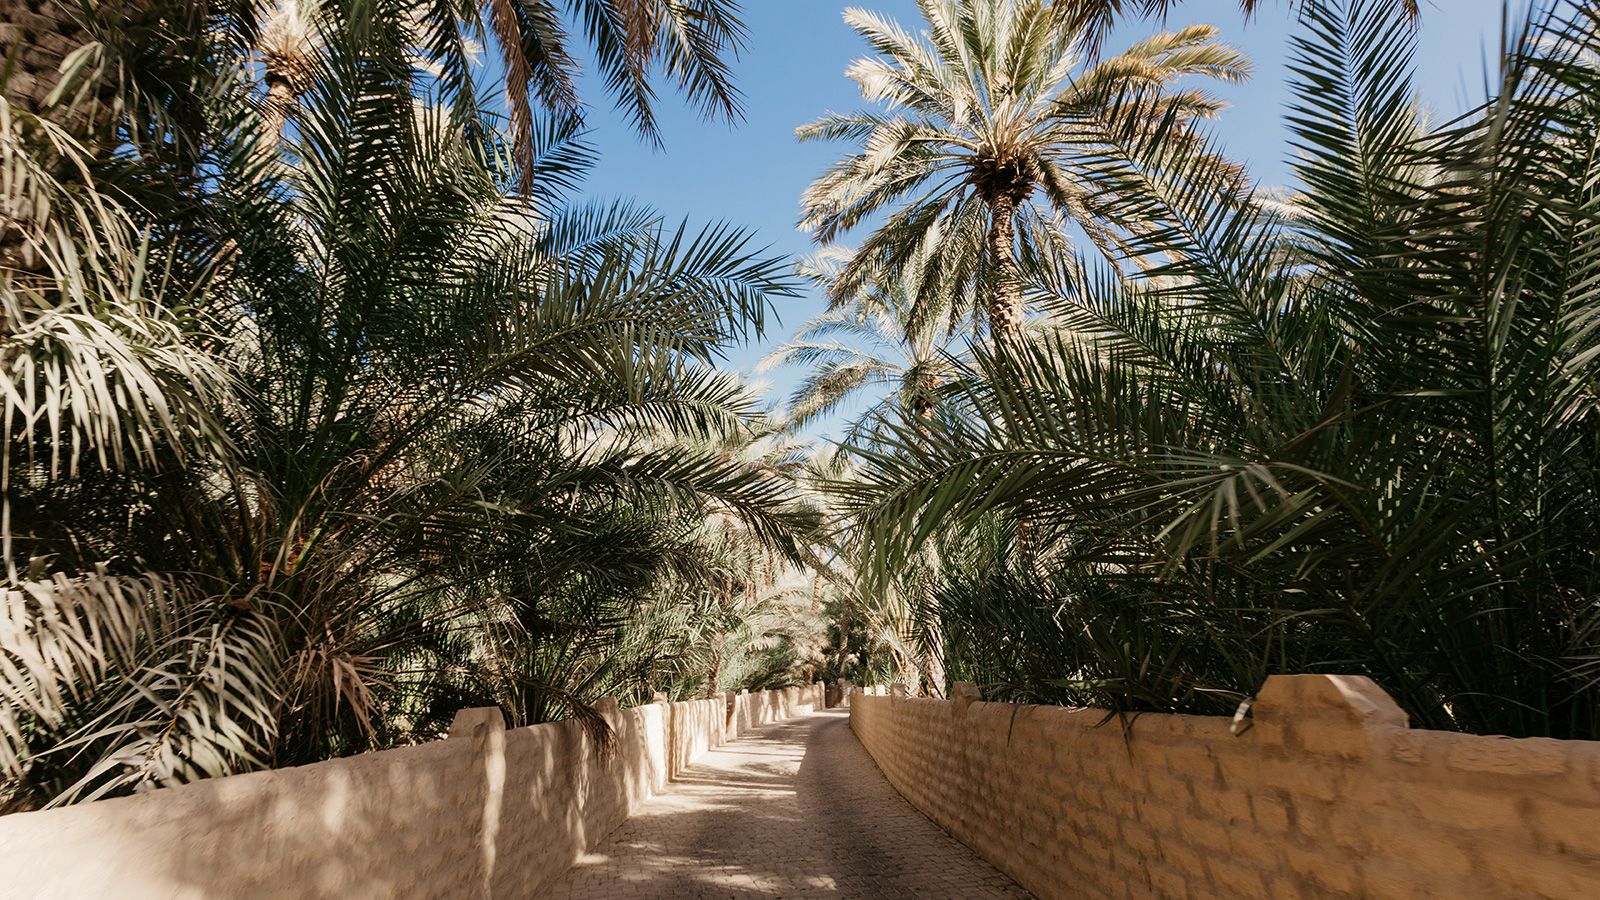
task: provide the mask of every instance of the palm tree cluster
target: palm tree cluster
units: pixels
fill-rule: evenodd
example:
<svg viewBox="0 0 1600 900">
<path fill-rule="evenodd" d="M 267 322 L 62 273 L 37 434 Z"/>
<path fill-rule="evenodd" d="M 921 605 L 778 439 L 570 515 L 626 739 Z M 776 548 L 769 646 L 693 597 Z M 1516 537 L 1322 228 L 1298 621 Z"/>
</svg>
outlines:
<svg viewBox="0 0 1600 900">
<path fill-rule="evenodd" d="M 995 697 L 1139 711 L 1243 712 L 1269 673 L 1370 674 L 1426 728 L 1600 738 L 1600 243 L 1600 2 L 1541 0 L 1508 38 L 1491 98 L 1454 122 L 1432 122 L 1410 86 L 1417 10 L 1408 0 L 1296 0 L 1293 189 L 1259 189 L 1207 129 L 1223 104 L 1207 85 L 1245 80 L 1251 65 L 1205 24 L 1174 28 L 1108 54 L 1109 23 L 1182 7 L 1168 0 L 921 0 L 918 31 L 858 9 L 845 14 L 872 52 L 849 69 L 868 107 L 801 127 L 799 138 L 852 144 L 801 199 L 819 253 L 792 269 L 735 228 L 678 226 L 631 202 L 585 202 L 580 57 L 648 141 L 662 78 L 709 117 L 739 117 L 730 68 L 746 38 L 733 0 L 506 0 L 438 6 L 407 0 L 248 0 L 200 5 L 126 0 L 79 6 L 0 2 L 10 60 L 0 112 L 0 398 L 7 438 L 0 456 L 0 810 L 29 808 L 438 738 L 460 708 L 497 705 L 516 725 L 572 717 L 607 741 L 596 700 L 699 696 L 832 677 L 905 682 L 935 696 L 965 678 Z M 720 361 L 733 343 L 763 335 L 774 306 L 809 283 L 830 305 L 766 361 L 810 368 L 779 416 Z M 844 417 L 841 443 L 820 451 L 797 434 Z M 505 89 L 504 111 L 479 98 L 485 83 Z"/>
<path fill-rule="evenodd" d="M 1083 11 L 1163 11 L 1168 5 L 920 0 L 927 27 L 920 37 L 864 13 L 850 15 L 877 55 L 852 69 L 877 110 L 826 119 L 809 133 L 859 144 L 807 194 L 808 220 L 826 242 L 861 222 L 870 225 L 827 314 L 783 354 L 823 365 L 792 405 L 799 420 L 842 391 L 853 356 L 816 344 L 818 334 L 860 334 L 865 296 L 911 296 L 887 331 L 916 348 L 930 320 L 974 297 L 988 301 L 988 328 L 1014 337 L 984 342 L 981 320 L 943 317 L 960 346 L 939 349 L 932 410 L 902 387 L 850 428 L 844 465 L 825 480 L 860 604 L 901 611 L 898 632 L 953 679 L 974 679 L 992 696 L 1136 711 L 1241 712 L 1269 673 L 1352 672 L 1376 678 L 1422 727 L 1593 739 L 1600 735 L 1600 481 L 1600 312 L 1595 149 L 1600 137 L 1600 5 L 1588 0 L 1539 2 L 1508 36 L 1490 99 L 1456 121 L 1432 123 L 1411 87 L 1415 11 L 1385 0 L 1305 0 L 1294 5 L 1301 25 L 1292 47 L 1295 190 L 1258 190 L 1200 123 L 1216 103 L 1164 74 L 1237 76 L 1245 67 L 1198 27 L 1151 39 L 1124 57 L 1097 57 L 1099 33 Z M 930 270 L 903 261 L 933 260 L 934 276 L 907 290 L 899 279 Z M 1008 201 L 988 178 L 1005 165 Z"/>
<path fill-rule="evenodd" d="M 607 739 L 592 703 L 796 683 L 817 665 L 819 614 L 792 594 L 818 515 L 794 487 L 797 450 L 775 432 L 748 386 L 715 365 L 730 342 L 761 333 L 773 303 L 794 291 L 783 261 L 762 257 L 738 229 L 677 227 L 633 203 L 585 203 L 574 194 L 595 152 L 564 108 L 502 131 L 459 78 L 465 8 L 327 1 L 287 11 L 226 4 L 134 14 L 108 3 L 74 21 L 86 42 L 62 58 L 59 81 L 40 103 L 0 104 L 5 266 L 0 276 L 0 397 L 7 434 L 0 466 L 0 532 L 7 580 L 0 609 L 0 808 L 26 808 L 437 738 L 461 707 L 497 705 L 518 725 L 573 716 Z M 729 3 L 571 4 L 602 37 L 613 11 L 649 15 L 656 37 L 633 35 L 614 82 L 643 76 L 636 53 L 663 54 L 669 76 L 719 97 L 718 79 L 677 56 L 675 40 L 726 50 L 713 33 L 668 38 L 674 18 L 693 7 L 698 30 Z M 517 46 L 565 72 L 548 39 Z"/>
</svg>

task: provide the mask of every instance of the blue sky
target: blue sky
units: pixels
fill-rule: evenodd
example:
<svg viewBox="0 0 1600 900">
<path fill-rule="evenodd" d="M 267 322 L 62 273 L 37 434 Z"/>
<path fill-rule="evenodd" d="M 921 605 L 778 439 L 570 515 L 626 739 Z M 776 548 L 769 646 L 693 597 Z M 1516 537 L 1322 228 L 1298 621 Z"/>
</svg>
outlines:
<svg viewBox="0 0 1600 900">
<path fill-rule="evenodd" d="M 735 69 L 747 102 L 747 120 L 736 127 L 702 121 L 684 104 L 665 90 L 659 109 L 665 148 L 658 150 L 637 139 L 594 84 L 589 87 L 590 123 L 603 159 L 588 181 L 589 195 L 639 198 L 671 219 L 686 218 L 693 222 L 725 221 L 754 229 L 775 254 L 801 256 L 813 250 L 808 238 L 796 229 L 800 193 L 844 148 L 795 142 L 793 130 L 828 110 L 849 110 L 861 105 L 854 84 L 842 75 L 849 63 L 866 52 L 865 46 L 841 21 L 845 6 L 864 6 L 916 27 L 919 20 L 913 0 L 744 0 L 752 47 Z M 1233 156 L 1248 163 L 1258 182 L 1280 186 L 1287 180 L 1289 150 L 1282 120 L 1287 100 L 1285 58 L 1294 24 L 1286 0 L 1270 3 L 1247 23 L 1239 13 L 1237 0 L 1187 0 L 1168 20 L 1169 27 L 1205 21 L 1219 26 L 1224 39 L 1245 51 L 1257 64 L 1253 79 L 1244 85 L 1217 91 L 1233 104 L 1213 126 Z M 1503 0 L 1426 0 L 1417 63 L 1417 84 L 1426 104 L 1437 114 L 1451 117 L 1483 95 L 1485 66 L 1497 56 Z M 799 324 L 822 309 L 818 297 L 806 297 L 784 304 L 765 341 L 735 350 L 730 364 L 747 371 Z M 1111 53 L 1158 28 L 1156 23 L 1125 24 L 1106 44 Z M 786 396 L 800 373 L 780 370 L 763 374 L 774 399 Z"/>
</svg>

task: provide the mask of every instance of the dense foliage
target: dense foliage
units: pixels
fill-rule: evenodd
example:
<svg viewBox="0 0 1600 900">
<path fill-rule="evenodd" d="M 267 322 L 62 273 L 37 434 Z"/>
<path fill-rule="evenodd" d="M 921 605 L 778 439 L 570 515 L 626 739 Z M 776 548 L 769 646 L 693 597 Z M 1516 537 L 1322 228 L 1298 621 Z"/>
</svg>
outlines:
<svg viewBox="0 0 1600 900">
<path fill-rule="evenodd" d="M 793 293 L 783 262 L 754 255 L 738 230 L 671 226 L 637 205 L 580 203 L 571 197 L 594 154 L 571 116 L 552 116 L 532 134 L 526 170 L 482 110 L 465 114 L 418 43 L 415 10 L 402 3 L 324 4 L 302 16 L 292 91 L 273 96 L 238 59 L 239 19 L 211 19 L 176 92 L 144 92 L 139 78 L 174 83 L 142 56 L 151 35 L 99 20 L 80 23 L 95 40 L 65 62 L 62 87 L 37 109 L 6 107 L 6 209 L 25 210 L 8 236 L 3 294 L 5 603 L 0 608 L 0 802 L 24 807 L 430 739 L 464 706 L 499 705 L 517 724 L 577 716 L 606 739 L 591 703 L 795 683 L 817 665 L 819 617 L 792 584 L 816 516 L 799 499 L 790 474 L 796 452 L 773 433 L 747 387 L 715 365 L 728 342 L 761 333 L 772 302 Z"/>
<path fill-rule="evenodd" d="M 1168 0 L 919 0 L 920 30 L 850 10 L 873 55 L 851 68 L 868 108 L 802 127 L 800 137 L 849 145 L 801 200 L 820 253 L 793 269 L 732 228 L 675 226 L 636 204 L 584 202 L 580 184 L 596 153 L 583 133 L 574 40 L 642 135 L 654 139 L 654 82 L 665 77 L 706 115 L 739 117 L 731 69 L 745 36 L 731 0 L 240 3 L 59 6 L 60 64 L 15 76 L 0 107 L 0 397 L 7 434 L 0 466 L 0 809 L 19 809 L 433 739 L 462 707 L 497 705 L 517 724 L 573 717 L 607 740 L 596 700 L 635 702 L 841 676 L 942 694 L 955 679 L 976 680 L 990 696 L 1138 711 L 1235 712 L 1276 671 L 1370 674 L 1424 727 L 1600 739 L 1600 2 L 1545 0 L 1508 39 L 1490 98 L 1459 121 L 1432 122 L 1410 86 L 1418 9 L 1406 0 L 1300 0 L 1292 68 L 1295 183 L 1288 191 L 1259 189 L 1204 126 L 1222 105 L 1196 82 L 1244 79 L 1250 64 L 1201 24 L 1158 34 L 1110 57 L 1099 46 L 1117 15 L 1167 13 Z M 774 305 L 807 285 L 830 304 L 767 360 L 810 369 L 779 416 L 720 361 L 735 342 L 762 337 Z M 800 438 L 860 402 L 828 449 Z M 479 100 L 483 82 L 510 89 L 504 117 Z"/>
<path fill-rule="evenodd" d="M 1232 712 L 1271 672 L 1356 672 L 1377 678 L 1423 727 L 1562 737 L 1600 737 L 1600 566 L 1597 561 L 1600 317 L 1595 146 L 1600 146 L 1600 6 L 1574 1 L 1539 5 L 1525 30 L 1511 34 L 1493 98 L 1459 121 L 1430 126 L 1410 86 L 1413 25 L 1387 2 L 1308 0 L 1293 49 L 1297 193 L 1286 202 L 1255 191 L 1243 173 L 1216 165 L 1219 150 L 1115 114 L 1123 129 L 1080 162 L 1139 219 L 1115 267 L 1068 253 L 1038 263 L 1029 280 L 1038 318 L 1027 341 L 979 349 L 942 394 L 939 428 L 905 412 L 880 419 L 854 476 L 833 482 L 865 552 L 861 563 L 884 584 L 937 548 L 938 582 L 903 627 L 941 652 L 951 678 L 972 678 L 997 695 L 1118 709 Z M 1111 101 L 1144 112 L 1152 100 L 1132 90 Z"/>
</svg>

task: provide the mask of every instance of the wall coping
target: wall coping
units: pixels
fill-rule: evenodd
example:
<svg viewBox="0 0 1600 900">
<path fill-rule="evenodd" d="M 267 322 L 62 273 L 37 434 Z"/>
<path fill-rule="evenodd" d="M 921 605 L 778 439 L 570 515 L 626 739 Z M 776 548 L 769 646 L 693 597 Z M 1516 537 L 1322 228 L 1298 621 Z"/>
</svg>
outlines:
<svg viewBox="0 0 1600 900">
<path fill-rule="evenodd" d="M 1323 674 L 1270 675 L 1250 703 L 1245 726 L 1228 729 L 1239 737 L 1257 731 L 1271 743 L 1283 743 L 1282 732 L 1298 725 L 1324 733 L 1333 730 L 1358 731 L 1389 738 L 1403 733 L 1417 735 L 1420 741 L 1430 736 L 1568 747 L 1585 754 L 1593 752 L 1600 762 L 1600 740 L 1566 740 L 1538 737 L 1525 738 L 1412 728 L 1408 715 L 1385 690 L 1368 676 Z M 1231 722 L 1227 716 L 1183 713 L 1136 712 L 1123 717 L 1100 707 L 1078 707 L 982 700 L 980 689 L 972 682 L 955 682 L 949 699 L 913 696 L 903 691 L 882 695 L 869 694 L 860 686 L 855 687 L 852 699 L 917 704 L 948 704 L 957 716 L 979 715 L 1004 710 L 1007 717 L 1037 713 L 1061 716 L 1089 728 L 1125 720 L 1130 740 L 1141 733 L 1140 723 L 1166 722 L 1216 726 Z"/>
</svg>

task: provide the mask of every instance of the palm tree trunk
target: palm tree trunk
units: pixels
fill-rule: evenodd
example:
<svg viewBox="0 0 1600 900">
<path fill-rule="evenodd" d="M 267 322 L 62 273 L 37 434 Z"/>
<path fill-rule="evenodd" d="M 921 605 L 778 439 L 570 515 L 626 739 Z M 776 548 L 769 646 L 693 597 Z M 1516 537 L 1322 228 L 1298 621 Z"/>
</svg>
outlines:
<svg viewBox="0 0 1600 900">
<path fill-rule="evenodd" d="M 941 617 L 935 606 L 931 580 L 922 585 L 926 620 L 924 640 L 923 664 L 931 696 L 943 697 L 946 675 L 942 659 L 943 634 Z M 932 441 L 933 417 L 935 406 L 931 398 L 933 384 L 919 384 L 912 405 L 917 431 L 924 442 Z M 937 547 L 930 545 L 926 550 L 930 574 L 935 574 L 941 569 Z"/>
<path fill-rule="evenodd" d="M 999 193 L 987 199 L 991 220 L 987 238 L 988 252 L 995 269 L 995 274 L 988 312 L 992 337 L 996 343 L 1018 337 L 1021 333 L 1023 321 L 1023 309 L 1020 265 L 1016 255 L 1014 222 L 1017 200 L 1007 193 Z"/>
<path fill-rule="evenodd" d="M 897 681 L 905 686 L 912 696 L 919 695 L 922 678 L 922 672 L 916 655 L 896 653 Z"/>
<path fill-rule="evenodd" d="M 930 608 L 927 614 L 926 632 L 924 636 L 926 647 L 924 654 L 924 668 L 928 685 L 928 691 L 931 696 L 941 698 L 945 696 L 946 673 L 942 658 L 943 638 L 942 619 L 936 610 Z"/>
<path fill-rule="evenodd" d="M 5 87 L 5 99 L 13 111 L 29 114 L 44 114 L 77 136 L 86 126 L 87 118 L 81 111 L 70 113 L 61 109 L 47 110 L 45 101 L 60 81 L 60 65 L 69 54 L 92 39 L 75 14 L 75 5 L 62 2 L 38 2 L 34 0 L 0 0 L 0 58 L 11 72 Z M 41 263 L 29 249 L 24 236 L 28 232 L 34 212 L 31 208 L 11 208 L 12 204 L 0 199 L 0 267 L 15 270 L 32 271 Z"/>
<path fill-rule="evenodd" d="M 848 677 L 847 660 L 849 652 L 849 599 L 847 595 L 841 598 L 839 623 L 840 637 L 838 652 L 838 668 L 840 677 Z"/>
<path fill-rule="evenodd" d="M 44 101 L 60 80 L 59 66 L 67 55 L 92 39 L 74 14 L 74 4 L 28 0 L 0 0 L 0 57 L 10 61 L 12 75 L 6 86 L 5 98 L 13 108 L 29 113 L 38 113 L 44 110 Z"/>
<path fill-rule="evenodd" d="M 268 90 L 264 110 L 266 146 L 275 149 L 280 139 L 288 116 L 298 99 L 297 94 L 288 78 L 268 74 Z"/>
</svg>

